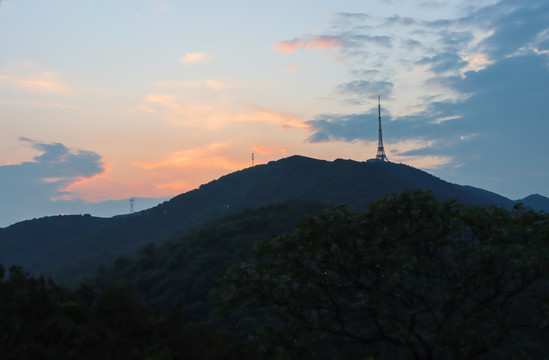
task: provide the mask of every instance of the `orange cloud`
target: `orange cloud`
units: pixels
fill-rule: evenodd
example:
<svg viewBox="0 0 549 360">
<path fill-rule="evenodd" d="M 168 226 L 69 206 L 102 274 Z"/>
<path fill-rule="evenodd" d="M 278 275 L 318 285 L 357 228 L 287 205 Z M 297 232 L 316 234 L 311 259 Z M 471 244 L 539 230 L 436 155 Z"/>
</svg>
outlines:
<svg viewBox="0 0 549 360">
<path fill-rule="evenodd" d="M 285 154 L 287 153 L 287 149 L 282 148 L 277 145 L 273 145 L 275 146 L 266 147 L 262 146 L 256 146 L 251 148 L 252 151 L 255 151 L 261 154 L 269 155 L 278 152 Z"/>
<path fill-rule="evenodd" d="M 176 102 L 175 96 L 168 94 L 152 94 L 147 96 L 145 102 L 139 106 L 140 110 L 151 113 L 155 113 L 157 111 L 149 105 L 160 105 L 171 109 L 175 111 L 180 111 L 179 106 Z"/>
<path fill-rule="evenodd" d="M 241 169 L 248 163 L 233 160 L 223 154 L 228 145 L 224 143 L 214 143 L 200 148 L 196 148 L 180 151 L 167 155 L 164 159 L 147 162 L 134 162 L 133 165 L 144 170 L 152 170 L 166 168 L 188 168 L 197 171 L 197 169 L 220 169 L 232 171 Z"/>
<path fill-rule="evenodd" d="M 487 66 L 492 64 L 493 62 L 484 54 L 471 54 L 469 55 L 465 55 L 461 57 L 462 59 L 463 60 L 467 62 L 467 66 L 461 71 L 464 73 L 471 70 L 476 71 L 482 70 L 483 69 Z"/>
<path fill-rule="evenodd" d="M 330 36 L 309 36 L 304 38 L 281 42 L 278 43 L 273 46 L 273 49 L 281 51 L 286 54 L 290 54 L 294 52 L 298 49 L 302 49 L 313 50 L 317 48 L 324 50 L 330 50 L 342 47 L 343 45 L 343 41 L 340 37 Z"/>
<path fill-rule="evenodd" d="M 246 113 L 238 114 L 233 114 L 232 119 L 239 122 L 257 122 L 275 125 L 278 125 L 287 129 L 292 128 L 307 129 L 309 126 L 295 116 L 291 114 L 286 113 L 267 109 L 258 108 Z"/>
<path fill-rule="evenodd" d="M 287 71 L 288 72 L 297 70 L 298 67 L 296 66 L 290 66 L 284 69 L 283 70 L 283 71 Z"/>
<path fill-rule="evenodd" d="M 74 181 L 68 185 L 63 189 L 59 190 L 59 191 L 64 192 L 69 192 L 71 191 L 76 187 L 84 183 L 91 182 L 100 178 L 102 178 L 106 177 L 113 167 L 111 164 L 105 164 L 103 167 L 103 172 L 94 175 L 90 177 L 79 177 Z M 44 181 L 50 180 L 52 179 L 41 179 Z"/>
<path fill-rule="evenodd" d="M 56 72 L 50 71 L 41 71 L 23 75 L 14 75 L 8 74 L 4 75 L 0 75 L 0 87 L 2 85 L 29 91 L 55 93 L 62 93 L 68 91 L 68 86 L 60 81 Z"/>
<path fill-rule="evenodd" d="M 210 60 L 210 56 L 206 53 L 200 52 L 196 53 L 187 53 L 182 59 L 181 57 L 181 62 L 185 64 L 195 64 L 202 63 L 206 62 Z"/>
<path fill-rule="evenodd" d="M 140 105 L 139 109 L 144 112 L 155 113 L 160 111 L 164 108 L 168 109 L 167 117 L 172 123 L 183 126 L 187 126 L 203 128 L 211 130 L 224 128 L 234 123 L 252 122 L 275 125 L 287 129 L 293 128 L 308 129 L 308 125 L 296 116 L 288 113 L 281 112 L 260 108 L 255 108 L 245 111 L 240 112 L 220 106 L 209 104 L 201 104 L 194 101 L 191 103 L 187 103 L 175 96 L 170 94 L 152 94 L 147 96 L 145 102 Z"/>
</svg>

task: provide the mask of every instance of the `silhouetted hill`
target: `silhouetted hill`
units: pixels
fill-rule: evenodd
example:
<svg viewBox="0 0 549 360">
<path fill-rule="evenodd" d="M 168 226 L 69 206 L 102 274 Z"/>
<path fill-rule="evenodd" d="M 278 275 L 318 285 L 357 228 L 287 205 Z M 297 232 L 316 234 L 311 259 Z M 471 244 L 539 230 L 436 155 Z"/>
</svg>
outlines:
<svg viewBox="0 0 549 360">
<path fill-rule="evenodd" d="M 191 229 L 208 221 L 239 211 L 295 199 L 325 204 L 346 204 L 360 211 L 372 201 L 392 194 L 414 189 L 429 189 L 441 200 L 453 198 L 470 205 L 495 205 L 511 207 L 514 202 L 501 196 L 479 189 L 451 184 L 425 172 L 406 165 L 375 161 L 361 162 L 339 159 L 332 162 L 299 156 L 292 156 L 287 158 L 234 172 L 176 197 L 153 208 L 130 215 L 103 219 L 84 216 L 86 224 L 74 230 L 76 218 L 65 216 L 27 221 L 0 230 L 0 262 L 7 266 L 17 263 L 32 273 L 47 275 L 62 283 L 70 283 L 95 272 L 102 264 L 107 265 L 120 255 L 131 256 L 146 243 L 161 243 L 185 234 Z"/>
<path fill-rule="evenodd" d="M 72 242 L 77 242 L 79 238 L 85 234 L 92 233 L 111 221 L 110 219 L 98 218 L 87 215 L 69 215 L 65 216 L 54 216 L 24 221 L 0 230 L 0 262 L 7 265 L 16 264 L 23 264 L 26 268 L 29 264 L 33 264 L 32 268 L 41 268 L 41 264 L 46 264 L 51 262 L 56 250 L 62 248 L 69 250 Z"/>
<path fill-rule="evenodd" d="M 538 194 L 533 194 L 521 199 L 514 201 L 517 203 L 521 203 L 537 211 L 542 211 L 549 212 L 549 198 L 542 196 Z"/>
</svg>

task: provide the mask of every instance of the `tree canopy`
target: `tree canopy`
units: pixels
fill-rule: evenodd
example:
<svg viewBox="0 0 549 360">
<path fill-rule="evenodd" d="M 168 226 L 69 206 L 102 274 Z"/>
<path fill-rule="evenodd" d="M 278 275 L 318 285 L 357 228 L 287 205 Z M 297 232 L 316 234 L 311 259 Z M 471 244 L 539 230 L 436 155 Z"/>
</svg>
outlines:
<svg viewBox="0 0 549 360">
<path fill-rule="evenodd" d="M 8 274 L 4 274 L 4 268 L 0 264 L 0 359 L 125 359 L 157 359 L 161 360 L 190 359 L 254 359 L 258 357 L 245 352 L 240 341 L 233 338 L 194 324 L 181 325 L 176 314 L 166 316 L 141 306 L 131 294 L 123 288 L 110 285 L 100 291 L 84 286 L 74 291 L 62 287 L 43 277 L 34 278 L 17 266 L 10 267 Z"/>
<path fill-rule="evenodd" d="M 430 192 L 414 191 L 373 202 L 363 214 L 357 213 L 344 206 L 335 206 L 317 216 L 305 218 L 292 233 L 261 242 L 254 246 L 250 260 L 232 268 L 225 277 L 226 285 L 220 297 L 228 307 L 259 306 L 266 310 L 265 326 L 258 332 L 260 345 L 267 348 L 276 347 L 319 358 L 352 357 L 442 359 L 510 358 L 514 356 L 537 357 L 542 355 L 547 342 L 549 259 L 549 216 L 517 206 L 511 211 L 495 207 L 463 207 L 453 201 L 437 202 Z"/>
</svg>

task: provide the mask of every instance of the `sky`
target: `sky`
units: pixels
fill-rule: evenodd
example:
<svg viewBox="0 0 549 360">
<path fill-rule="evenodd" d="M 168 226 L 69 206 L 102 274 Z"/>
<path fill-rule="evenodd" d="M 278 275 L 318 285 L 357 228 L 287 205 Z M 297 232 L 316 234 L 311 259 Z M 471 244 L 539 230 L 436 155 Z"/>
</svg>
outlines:
<svg viewBox="0 0 549 360">
<path fill-rule="evenodd" d="M 129 197 L 166 199 L 251 165 L 253 153 L 256 166 L 296 154 L 330 161 L 339 158 L 363 161 L 375 157 L 377 149 L 377 96 L 381 98 L 384 149 L 390 161 L 412 165 L 450 182 L 479 187 L 517 200 L 535 192 L 549 197 L 549 2 L 545 0 L 488 0 L 428 1 L 400 0 L 300 0 L 269 2 L 246 0 L 163 1 L 147 0 L 88 1 L 58 0 L 0 0 L 0 227 L 29 218 L 66 213 L 89 213 L 101 202 L 117 200 L 129 209 Z"/>
</svg>

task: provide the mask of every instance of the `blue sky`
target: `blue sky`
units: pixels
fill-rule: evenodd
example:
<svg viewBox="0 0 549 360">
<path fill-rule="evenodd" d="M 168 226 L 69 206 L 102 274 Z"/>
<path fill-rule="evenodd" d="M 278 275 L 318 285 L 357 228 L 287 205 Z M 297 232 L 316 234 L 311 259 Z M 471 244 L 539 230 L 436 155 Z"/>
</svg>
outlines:
<svg viewBox="0 0 549 360">
<path fill-rule="evenodd" d="M 251 166 L 251 152 L 259 164 L 296 154 L 329 160 L 341 158 L 363 161 L 375 156 L 377 144 L 377 96 L 381 95 L 385 150 L 390 160 L 421 168 L 448 181 L 480 187 L 516 199 L 535 193 L 549 197 L 549 147 L 546 137 L 549 129 L 549 2 L 537 0 L 527 1 L 407 1 L 403 0 L 341 1 L 280 1 L 272 4 L 253 1 L 97 1 L 93 2 L 21 0 L 1 0 L 0 13 L 0 227 L 23 219 L 60 213 L 89 212 L 91 204 L 109 200 L 127 201 L 130 197 L 164 198 L 185 192 L 230 172 Z"/>
</svg>

